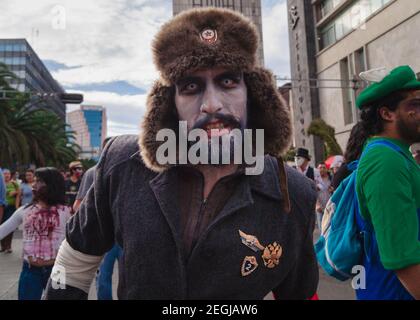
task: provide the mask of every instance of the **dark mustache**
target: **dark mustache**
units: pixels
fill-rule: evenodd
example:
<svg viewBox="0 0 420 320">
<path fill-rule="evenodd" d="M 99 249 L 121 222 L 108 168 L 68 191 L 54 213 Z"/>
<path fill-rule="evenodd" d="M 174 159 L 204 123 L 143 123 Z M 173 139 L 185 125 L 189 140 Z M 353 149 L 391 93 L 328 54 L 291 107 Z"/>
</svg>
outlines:
<svg viewBox="0 0 420 320">
<path fill-rule="evenodd" d="M 239 121 L 233 116 L 229 114 L 226 114 L 216 113 L 214 114 L 210 114 L 206 115 L 203 119 L 198 120 L 194 125 L 192 129 L 202 129 L 206 126 L 211 122 L 213 122 L 217 120 L 221 121 L 227 124 L 233 128 L 241 128 L 241 125 Z"/>
</svg>

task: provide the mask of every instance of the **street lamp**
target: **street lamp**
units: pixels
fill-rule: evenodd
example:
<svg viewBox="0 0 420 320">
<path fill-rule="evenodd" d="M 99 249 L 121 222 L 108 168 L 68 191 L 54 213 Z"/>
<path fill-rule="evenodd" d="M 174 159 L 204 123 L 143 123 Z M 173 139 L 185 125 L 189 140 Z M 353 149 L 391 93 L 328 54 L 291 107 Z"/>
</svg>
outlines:
<svg viewBox="0 0 420 320">
<path fill-rule="evenodd" d="M 69 94 L 65 93 L 63 94 L 59 94 L 58 97 L 64 104 L 80 104 L 83 102 L 84 98 L 82 94 Z"/>
</svg>

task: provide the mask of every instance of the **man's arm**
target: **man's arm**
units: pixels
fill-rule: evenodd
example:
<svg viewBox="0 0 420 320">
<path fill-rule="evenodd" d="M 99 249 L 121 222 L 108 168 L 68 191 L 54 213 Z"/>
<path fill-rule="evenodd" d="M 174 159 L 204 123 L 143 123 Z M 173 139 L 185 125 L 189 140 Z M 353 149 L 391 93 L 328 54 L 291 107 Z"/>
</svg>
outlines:
<svg viewBox="0 0 420 320">
<path fill-rule="evenodd" d="M 88 296 L 89 291 L 92 280 L 103 257 L 84 254 L 72 248 L 65 239 L 59 249 L 59 250 L 47 287 L 46 293 L 43 299 L 50 300 L 86 300 Z"/>
<path fill-rule="evenodd" d="M 420 264 L 416 264 L 403 269 L 397 270 L 396 272 L 397 276 L 400 281 L 404 286 L 409 293 L 417 300 L 420 300 Z"/>
<path fill-rule="evenodd" d="M 410 172 L 407 168 L 407 164 L 401 155 L 392 150 L 378 148 L 369 152 L 378 157 L 365 166 L 365 178 L 363 178 L 363 194 L 365 195 L 368 209 L 378 245 L 380 259 L 385 269 L 395 271 L 399 279 L 412 296 L 419 298 L 420 258 L 419 225 L 415 195 L 412 185 Z M 385 162 L 384 153 L 388 153 Z"/>
<path fill-rule="evenodd" d="M 296 180 L 292 186 L 289 184 L 291 204 L 294 209 L 288 214 L 300 215 L 295 219 L 298 219 L 299 229 L 297 235 L 292 235 L 300 239 L 301 248 L 296 248 L 297 256 L 295 264 L 285 279 L 273 291 L 275 299 L 282 300 L 307 300 L 313 298 L 316 293 L 319 279 L 319 271 L 313 244 L 313 233 L 315 225 L 315 206 L 317 199 L 317 193 L 313 182 L 304 187 L 303 183 L 309 182 L 307 181 Z M 296 188 L 300 187 L 299 200 L 301 201 L 298 205 L 296 197 Z M 292 176 L 291 172 L 289 170 L 289 176 Z"/>
<path fill-rule="evenodd" d="M 319 271 L 313 245 L 313 233 L 315 222 L 315 216 L 313 213 L 312 216 L 303 245 L 301 249 L 295 265 L 294 265 L 284 281 L 276 288 L 272 291 L 276 300 L 309 300 L 315 296 L 319 279 Z"/>
</svg>

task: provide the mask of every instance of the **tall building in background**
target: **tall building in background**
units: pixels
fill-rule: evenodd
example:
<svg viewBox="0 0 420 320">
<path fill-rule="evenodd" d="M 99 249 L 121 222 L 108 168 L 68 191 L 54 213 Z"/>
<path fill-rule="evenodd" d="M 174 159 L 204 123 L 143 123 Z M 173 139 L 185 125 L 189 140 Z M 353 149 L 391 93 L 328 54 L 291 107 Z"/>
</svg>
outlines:
<svg viewBox="0 0 420 320">
<path fill-rule="evenodd" d="M 101 106 L 92 106 L 82 105 L 80 109 L 67 113 L 67 122 L 75 133 L 76 142 L 82 149 L 79 155 L 80 159 L 93 159 L 98 160 L 100 155 L 102 143 L 107 135 L 107 124 L 106 109 Z"/>
<path fill-rule="evenodd" d="M 258 56 L 258 60 L 261 66 L 264 66 L 263 36 L 262 25 L 261 0 L 173 0 L 173 14 L 174 16 L 181 12 L 192 8 L 203 7 L 209 7 L 209 6 L 225 8 L 233 10 L 240 12 L 244 15 L 252 20 L 257 27 L 259 35 L 259 46 L 257 54 Z"/>
<path fill-rule="evenodd" d="M 351 130 L 360 117 L 355 105 L 356 98 L 366 85 L 359 77 L 360 72 L 374 68 L 385 67 L 390 70 L 400 65 L 410 65 L 416 72 L 420 72 L 420 61 L 419 57 L 420 39 L 418 32 L 420 28 L 420 1 L 406 0 L 288 0 L 291 61 L 293 96 L 294 123 L 298 125 L 295 136 L 299 142 L 304 138 L 302 130 L 306 130 L 314 116 L 320 117 L 335 128 L 336 139 L 344 150 Z M 316 93 L 311 94 L 315 89 Z"/>
<path fill-rule="evenodd" d="M 39 93 L 43 94 L 48 93 L 52 93 L 63 94 L 65 91 L 52 76 L 41 60 L 29 44 L 25 39 L 0 39 L 0 61 L 8 66 L 10 70 L 14 72 L 19 79 L 10 79 L 10 85 L 14 88 L 21 92 L 30 92 L 35 94 Z M 54 112 L 64 121 L 66 116 L 66 105 L 60 101 L 58 97 L 54 96 L 48 98 L 42 102 L 42 106 Z M 37 102 L 34 98 L 33 103 Z"/>
</svg>

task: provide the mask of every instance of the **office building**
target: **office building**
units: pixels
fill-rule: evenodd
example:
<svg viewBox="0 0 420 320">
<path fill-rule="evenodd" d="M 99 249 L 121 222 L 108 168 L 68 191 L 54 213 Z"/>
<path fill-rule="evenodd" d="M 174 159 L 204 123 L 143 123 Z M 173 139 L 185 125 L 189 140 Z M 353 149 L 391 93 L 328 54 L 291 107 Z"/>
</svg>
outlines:
<svg viewBox="0 0 420 320">
<path fill-rule="evenodd" d="M 21 92 L 29 92 L 33 93 L 31 101 L 35 107 L 40 105 L 56 113 L 63 121 L 65 120 L 66 106 L 57 96 L 53 96 L 41 99 L 36 95 L 50 93 L 61 94 L 66 92 L 64 90 L 53 77 L 33 49 L 25 39 L 0 39 L 0 62 L 6 64 L 10 70 L 14 72 L 18 79 L 10 79 L 10 85 Z"/>
<path fill-rule="evenodd" d="M 420 61 L 418 52 L 420 48 L 420 38 L 418 34 L 420 27 L 420 1 L 406 0 L 288 0 L 291 62 L 294 121 L 296 143 L 300 145 L 305 142 L 321 161 L 323 152 L 312 139 L 305 135 L 305 131 L 313 118 L 320 117 L 335 128 L 337 140 L 344 150 L 352 128 L 359 118 L 359 113 L 355 105 L 356 97 L 367 84 L 359 78 L 360 72 L 371 69 L 384 67 L 390 70 L 400 65 L 410 65 L 416 72 L 420 72 Z"/>
<path fill-rule="evenodd" d="M 92 106 L 82 105 L 80 109 L 67 113 L 67 122 L 75 133 L 75 141 L 81 148 L 81 152 L 79 156 L 82 159 L 93 159 L 98 160 L 100 155 L 102 144 L 107 135 L 107 122 L 106 109 L 101 106 Z"/>
</svg>

